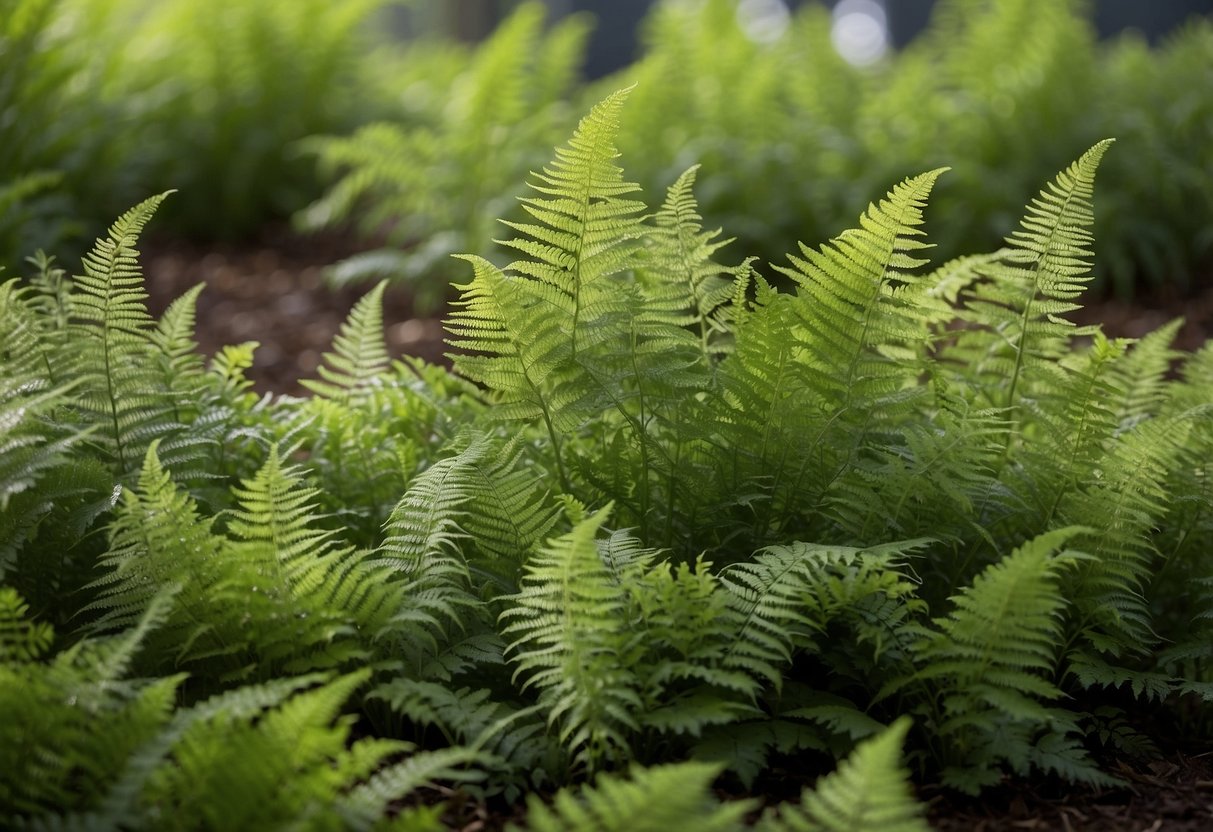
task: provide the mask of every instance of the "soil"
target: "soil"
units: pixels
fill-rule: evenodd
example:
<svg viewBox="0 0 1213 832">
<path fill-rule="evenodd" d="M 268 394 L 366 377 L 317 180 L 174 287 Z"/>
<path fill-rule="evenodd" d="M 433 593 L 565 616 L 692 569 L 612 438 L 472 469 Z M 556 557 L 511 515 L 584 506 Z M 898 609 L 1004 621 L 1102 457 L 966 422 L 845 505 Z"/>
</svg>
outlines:
<svg viewBox="0 0 1213 832">
<path fill-rule="evenodd" d="M 364 248 L 350 236 L 338 234 L 301 236 L 284 227 L 273 227 L 252 242 L 236 245 L 190 243 L 178 240 L 150 240 L 142 256 L 153 315 L 159 315 L 170 302 L 200 281 L 208 284 L 198 301 L 197 341 L 202 352 L 209 356 L 222 346 L 252 340 L 261 343 L 249 376 L 259 392 L 302 394 L 298 380 L 311 377 L 351 307 L 370 286 L 333 289 L 324 280 L 324 268 Z M 1176 343 L 1180 349 L 1195 349 L 1213 335 L 1213 283 L 1189 298 L 1161 292 L 1132 302 L 1114 299 L 1095 300 L 1074 316 L 1077 323 L 1102 323 L 1108 336 L 1139 337 L 1176 317 L 1186 317 Z M 385 335 L 392 355 L 416 354 L 434 362 L 445 362 L 441 310 L 417 310 L 407 287 L 392 286 L 384 297 Z M 452 262 L 451 278 L 462 279 L 460 264 Z"/>
<path fill-rule="evenodd" d="M 1213 753 L 1193 756 L 1176 755 L 1135 767 L 1123 766 L 1110 772 L 1125 781 L 1124 787 L 1090 790 L 1064 784 L 1028 782 L 985 791 L 979 799 L 959 799 L 952 793 L 920 794 L 930 804 L 929 821 L 938 832 L 1015 832 L 1025 830 L 1076 832 L 1207 832 L 1213 828 Z"/>
<path fill-rule="evenodd" d="M 332 289 L 324 280 L 324 268 L 363 249 L 351 237 L 335 234 L 300 236 L 283 227 L 274 227 L 249 244 L 201 244 L 178 240 L 153 238 L 144 245 L 142 257 L 151 313 L 157 317 L 172 301 L 201 281 L 207 285 L 198 299 L 196 340 L 203 355 L 212 356 L 221 346 L 249 341 L 259 342 L 253 367 L 247 374 L 259 393 L 303 395 L 300 379 L 314 378 L 318 365 L 353 305 L 371 286 Z M 445 362 L 441 310 L 419 312 L 407 287 L 389 287 L 384 296 L 385 337 L 392 356 L 418 355 L 431 362 Z M 459 278 L 457 263 L 452 263 L 452 278 Z"/>
<path fill-rule="evenodd" d="M 196 339 L 203 354 L 210 355 L 222 346 L 252 340 L 261 342 L 249 376 L 260 393 L 302 395 L 299 379 L 315 377 L 316 368 L 353 304 L 369 287 L 333 289 L 324 280 L 324 268 L 363 248 L 349 236 L 338 234 L 300 236 L 283 227 L 269 229 L 257 240 L 240 245 L 198 244 L 175 240 L 149 240 L 142 255 L 152 314 L 159 315 L 171 301 L 200 281 L 208 285 L 199 299 Z M 1036 782 L 1009 784 L 969 802 L 950 793 L 925 791 L 920 797 L 929 803 L 931 824 L 942 832 L 1007 832 L 1022 830 L 1062 830 L 1066 832 L 1204 832 L 1213 828 L 1213 754 L 1180 755 L 1116 773 L 1126 782 L 1122 788 L 1093 790 Z M 1113 299 L 1091 301 L 1074 319 L 1080 323 L 1101 323 L 1109 336 L 1139 337 L 1178 316 L 1186 318 L 1176 343 L 1180 349 L 1194 350 L 1213 335 L 1213 280 L 1209 286 L 1187 298 L 1160 293 L 1131 302 Z M 391 286 L 384 297 L 385 338 L 393 356 L 410 354 L 445 363 L 441 311 L 419 313 L 407 287 Z M 480 805 L 454 821 L 454 828 L 498 829 L 509 819 Z M 451 278 L 462 277 L 453 262 Z"/>
</svg>

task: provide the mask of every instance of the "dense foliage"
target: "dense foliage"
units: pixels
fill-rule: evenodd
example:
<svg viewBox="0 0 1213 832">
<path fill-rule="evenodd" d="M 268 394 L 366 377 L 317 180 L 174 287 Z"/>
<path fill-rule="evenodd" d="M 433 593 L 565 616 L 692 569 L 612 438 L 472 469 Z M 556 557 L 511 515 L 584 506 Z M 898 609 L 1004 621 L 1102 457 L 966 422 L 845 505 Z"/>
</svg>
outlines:
<svg viewBox="0 0 1213 832">
<path fill-rule="evenodd" d="M 384 101 L 364 79 L 371 73 L 366 24 L 387 0 L 347 0 L 338 4 L 316 0 L 213 0 L 0 0 L 0 253 L 6 261 L 64 241 L 86 241 L 103 229 L 108 219 L 140 195 L 167 183 L 189 195 L 167 207 L 165 220 L 180 232 L 211 238 L 251 234 L 269 220 L 283 218 L 306 205 L 318 190 L 314 165 L 294 144 L 310 135 L 348 130 L 380 113 Z"/>
<path fill-rule="evenodd" d="M 1002 249 L 928 268 L 924 213 L 942 168 L 904 180 L 863 212 L 856 227 L 787 256 L 781 291 L 748 259 L 729 266 L 720 232 L 703 230 L 690 168 L 652 210 L 615 162 L 626 89 L 598 103 L 532 182 L 507 244 L 518 258 L 504 268 L 468 255 L 460 304 L 447 323 L 456 369 L 389 361 L 383 346 L 382 284 L 356 305 L 305 399 L 256 397 L 244 378 L 255 344 L 235 345 L 206 360 L 193 349 L 195 289 L 155 320 L 146 312 L 137 241 L 164 195 L 124 213 L 71 277 L 43 256 L 28 281 L 0 283 L 0 819 L 14 828 L 441 828 L 435 781 L 457 784 L 454 794 L 526 805 L 533 829 L 737 828 L 758 801 L 719 802 L 708 788 L 717 778 L 760 795 L 762 778 L 789 761 L 811 771 L 845 760 L 799 801 L 765 808 L 764 829 L 923 829 L 900 748 L 917 779 L 973 794 L 1007 776 L 1047 775 L 1090 785 L 1116 782 L 1103 760 L 1156 753 L 1131 718 L 1144 701 L 1196 732 L 1207 723 L 1213 590 L 1211 500 L 1213 347 L 1182 358 L 1168 348 L 1174 325 L 1132 344 L 1066 322 L 1091 277 L 1094 176 L 1111 142 L 1100 141 L 1043 187 Z"/>
<path fill-rule="evenodd" d="M 746 35 L 736 0 L 668 0 L 656 4 L 644 25 L 644 50 L 636 63 L 575 95 L 588 105 L 611 89 L 637 83 L 621 148 L 637 181 L 650 192 L 668 187 L 689 165 L 700 162 L 715 172 L 700 194 L 704 215 L 737 236 L 747 252 L 775 263 L 790 238 L 825 238 L 862 209 L 871 194 L 911 169 L 956 164 L 957 173 L 941 182 L 935 204 L 953 219 L 933 236 L 944 260 L 979 249 L 1012 231 L 1023 195 L 1105 135 L 1120 136 L 1133 150 L 1109 161 L 1119 187 L 1102 201 L 1098 227 L 1103 244 L 1095 278 L 1123 294 L 1162 284 L 1188 289 L 1213 266 L 1213 199 L 1206 184 L 1213 161 L 1213 25 L 1201 19 L 1153 50 L 1132 34 L 1098 43 L 1082 0 L 938 0 L 930 27 L 906 49 L 870 66 L 851 66 L 833 49 L 830 13 L 819 3 L 804 3 L 785 33 L 769 43 Z M 512 181 L 535 164 L 532 153 L 556 143 L 573 124 L 558 98 L 578 60 L 579 36 L 559 27 L 543 38 L 538 34 L 539 6 L 524 4 L 483 47 L 465 58 L 465 71 L 401 81 L 401 114 L 349 137 L 314 143 L 335 185 L 302 219 L 307 227 L 350 221 L 371 238 L 403 248 L 352 259 L 336 271 L 338 279 L 390 276 L 439 292 L 447 280 L 434 255 L 467 249 L 504 264 L 493 220 L 509 213 Z"/>
</svg>

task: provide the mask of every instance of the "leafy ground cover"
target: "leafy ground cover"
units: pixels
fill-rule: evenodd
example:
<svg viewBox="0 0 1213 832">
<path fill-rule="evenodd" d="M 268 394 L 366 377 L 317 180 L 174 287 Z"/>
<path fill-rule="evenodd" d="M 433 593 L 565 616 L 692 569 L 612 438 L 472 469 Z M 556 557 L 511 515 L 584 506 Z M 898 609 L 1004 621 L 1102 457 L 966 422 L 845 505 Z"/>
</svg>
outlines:
<svg viewBox="0 0 1213 832">
<path fill-rule="evenodd" d="M 1213 573 L 1209 489 L 1213 348 L 1175 352 L 1173 324 L 1132 343 L 1065 321 L 1090 278 L 1095 173 L 1112 143 L 1102 140 L 1044 185 L 1002 250 L 932 265 L 923 222 L 940 169 L 903 179 L 836 238 L 787 256 L 781 289 L 752 258 L 725 260 L 722 236 L 701 226 L 692 167 L 661 198 L 628 183 L 614 147 L 628 90 L 607 96 L 531 181 L 505 269 L 469 255 L 447 329 L 454 369 L 390 360 L 385 344 L 382 284 L 357 301 L 299 397 L 264 398 L 250 391 L 251 343 L 224 346 L 208 361 L 196 351 L 197 289 L 152 316 L 138 259 L 139 239 L 165 197 L 153 197 L 123 215 L 72 274 L 43 257 L 1 288 L 0 535 L 0 803 L 7 823 L 34 828 L 435 828 L 459 809 L 536 828 L 923 829 L 924 797 L 1076 789 L 1094 797 L 1059 813 L 1064 825 L 1161 777 L 1192 784 L 1171 794 L 1201 795 L 1200 754 L 1169 770 L 1167 737 L 1207 743 Z M 1151 807 L 1127 802 L 1163 822 L 1168 792 Z"/>
</svg>

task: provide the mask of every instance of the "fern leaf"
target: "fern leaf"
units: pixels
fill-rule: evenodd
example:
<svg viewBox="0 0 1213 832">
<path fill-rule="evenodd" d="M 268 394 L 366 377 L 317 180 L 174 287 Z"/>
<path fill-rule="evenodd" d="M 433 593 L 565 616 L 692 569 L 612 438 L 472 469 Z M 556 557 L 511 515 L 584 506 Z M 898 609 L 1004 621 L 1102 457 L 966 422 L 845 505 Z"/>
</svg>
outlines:
<svg viewBox="0 0 1213 832">
<path fill-rule="evenodd" d="M 75 279 L 73 299 L 74 336 L 89 347 L 81 352 L 86 356 L 89 387 L 81 401 L 99 422 L 121 472 L 125 472 L 141 458 L 148 442 L 177 428 L 167 420 L 165 403 L 150 370 L 152 320 L 146 309 L 146 298 L 135 247 L 140 233 L 168 193 L 149 198 L 128 211 L 110 227 L 107 237 L 99 239 L 83 261 L 84 274 Z"/>
<path fill-rule="evenodd" d="M 805 793 L 799 805 L 783 804 L 778 815 L 768 814 L 758 828 L 767 832 L 806 832 L 820 830 L 832 832 L 925 832 L 930 828 L 923 818 L 924 807 L 914 799 L 908 780 L 908 773 L 900 763 L 900 750 L 910 726 L 910 719 L 903 717 L 878 736 L 865 741 L 831 774 L 822 779 L 812 791 Z"/>
<path fill-rule="evenodd" d="M 662 832 L 671 828 L 692 828 L 706 832 L 728 832 L 742 828 L 744 815 L 754 806 L 750 801 L 735 801 L 722 805 L 711 795 L 710 786 L 721 770 L 716 765 L 698 762 L 685 763 L 649 768 L 634 767 L 627 779 L 613 774 L 602 774 L 592 787 L 584 787 L 578 791 L 564 789 L 557 793 L 550 807 L 536 797 L 528 798 L 527 829 L 537 832 Z M 511 832 L 521 832 L 521 827 L 510 825 Z"/>
<path fill-rule="evenodd" d="M 655 216 L 655 227 L 649 234 L 649 249 L 644 268 L 640 272 L 647 314 L 670 326 L 689 329 L 696 337 L 705 361 L 728 350 L 722 339 L 727 333 L 717 313 L 720 306 L 732 299 L 734 281 L 727 276 L 728 270 L 712 261 L 712 255 L 733 240 L 718 240 L 721 231 L 704 232 L 698 206 L 692 191 L 699 166 L 695 165 L 683 173 L 670 187 L 665 201 Z"/>
<path fill-rule="evenodd" d="M 997 386 L 1006 393 L 995 405 L 1012 408 L 1019 405 L 1026 389 L 1025 379 L 1036 373 L 1050 374 L 1053 363 L 1061 358 L 1074 327 L 1061 316 L 1077 308 L 1073 301 L 1089 283 L 1093 216 L 1091 201 L 1096 170 L 1112 140 L 1101 141 L 1048 184 L 1030 204 L 1018 230 L 1009 237 L 1000 261 L 985 267 L 982 273 L 990 279 L 978 282 L 966 296 L 965 304 L 976 322 L 998 336 L 992 338 L 983 333 L 961 336 L 947 358 L 972 365 L 979 376 L 991 375 L 1007 381 Z"/>
<path fill-rule="evenodd" d="M 318 370 L 320 380 L 304 380 L 300 383 L 307 389 L 323 397 L 345 401 L 364 395 L 367 387 L 375 383 L 375 379 L 388 368 L 389 360 L 384 340 L 382 303 L 386 282 L 382 281 L 356 303 L 334 340 L 332 350 L 324 354 L 323 363 Z"/>
<path fill-rule="evenodd" d="M 502 613 L 503 635 L 511 640 L 508 652 L 516 666 L 514 677 L 525 676 L 524 688 L 537 687 L 541 704 L 549 710 L 549 723 L 560 725 L 559 736 L 572 753 L 592 770 L 604 762 L 626 756 L 628 745 L 627 732 L 636 729 L 635 712 L 641 704 L 633 688 L 634 680 L 621 655 L 627 635 L 620 631 L 623 598 L 598 554 L 595 537 L 611 510 L 609 505 L 576 525 L 571 532 L 546 544 L 528 563 L 520 593 L 510 599 L 513 604 Z"/>
</svg>

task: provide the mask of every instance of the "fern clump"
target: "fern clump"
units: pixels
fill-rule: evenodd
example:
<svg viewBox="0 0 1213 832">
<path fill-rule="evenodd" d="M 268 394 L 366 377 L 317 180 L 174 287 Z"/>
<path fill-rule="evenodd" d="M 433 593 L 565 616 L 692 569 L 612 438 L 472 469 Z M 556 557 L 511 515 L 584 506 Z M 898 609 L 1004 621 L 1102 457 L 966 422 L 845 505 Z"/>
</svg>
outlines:
<svg viewBox="0 0 1213 832">
<path fill-rule="evenodd" d="M 1045 185 L 1003 247 L 930 267 L 929 203 L 943 169 L 905 178 L 824 245 L 799 244 L 770 277 L 755 258 L 729 257 L 721 232 L 705 230 L 689 167 L 652 212 L 618 162 L 629 88 L 598 103 L 532 181 L 506 244 L 517 258 L 503 267 L 473 255 L 451 266 L 471 273 L 449 325 L 455 370 L 390 360 L 383 346 L 382 283 L 355 305 L 304 398 L 254 396 L 244 376 L 255 346 L 233 345 L 207 360 L 194 347 L 196 289 L 154 320 L 146 309 L 136 246 L 161 197 L 136 205 L 98 242 L 75 279 L 42 255 L 28 284 L 0 283 L 0 730 L 4 732 L 0 823 L 125 829 L 264 826 L 440 828 L 478 800 L 527 805 L 531 827 L 625 829 L 680 823 L 734 830 L 760 808 L 763 829 L 922 829 L 900 748 L 916 781 L 973 794 L 1008 777 L 1049 776 L 1088 786 L 1112 785 L 1106 754 L 1156 754 L 1132 714 L 1141 701 L 1202 726 L 1212 688 L 1208 642 L 1213 605 L 1208 471 L 1213 351 L 1181 356 L 1170 347 L 1176 324 L 1134 343 L 1067 322 L 1091 276 L 1094 180 L 1109 143 L 1101 141 Z M 712 790 L 755 792 L 791 766 L 823 777 L 797 802 L 718 801 Z M 421 788 L 442 781 L 450 808 Z"/>
</svg>

